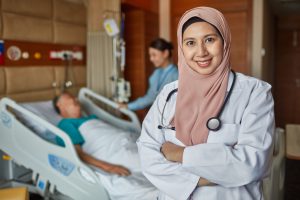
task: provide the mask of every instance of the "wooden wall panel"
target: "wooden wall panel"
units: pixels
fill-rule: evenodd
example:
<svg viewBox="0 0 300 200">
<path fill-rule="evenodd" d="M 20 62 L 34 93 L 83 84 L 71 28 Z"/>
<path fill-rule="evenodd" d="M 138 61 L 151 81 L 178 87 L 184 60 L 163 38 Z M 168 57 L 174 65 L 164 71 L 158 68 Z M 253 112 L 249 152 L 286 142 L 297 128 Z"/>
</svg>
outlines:
<svg viewBox="0 0 300 200">
<path fill-rule="evenodd" d="M 122 12 L 125 13 L 125 35 L 124 35 L 126 43 L 126 58 L 125 79 L 130 81 L 132 94 L 131 101 L 146 94 L 148 87 L 148 79 L 154 68 L 152 64 L 150 63 L 148 53 L 148 47 L 150 43 L 153 39 L 157 38 L 159 34 L 158 26 L 158 14 L 156 13 L 143 10 L 133 7 L 127 5 L 122 7 Z M 142 110 L 137 112 L 138 116 L 142 120 L 146 114 L 147 110 Z"/>
<path fill-rule="evenodd" d="M 252 20 L 252 5 L 251 0 L 229 0 L 225 1 L 213 0 L 185 0 L 184 2 L 179 0 L 171 0 L 171 37 L 175 47 L 175 52 L 177 52 L 177 29 L 178 23 L 182 15 L 188 10 L 195 7 L 203 6 L 207 6 L 215 8 L 219 10 L 223 13 L 227 20 L 231 29 L 232 37 L 232 46 L 231 53 L 232 68 L 237 71 L 242 72 L 246 74 L 250 74 L 251 59 L 250 58 L 251 54 Z M 175 53 L 174 57 L 177 61 L 177 54 Z"/>
<path fill-rule="evenodd" d="M 152 63 L 150 61 L 148 48 L 149 48 L 151 42 L 159 36 L 159 31 L 158 26 L 159 28 L 158 20 L 159 22 L 158 15 L 153 13 L 147 12 L 145 16 L 145 46 L 146 44 L 144 54 L 146 66 L 146 74 L 147 80 L 152 73 L 154 69 L 154 67 Z M 147 87 L 148 85 L 148 79 L 147 81 Z"/>
<path fill-rule="evenodd" d="M 85 45 L 86 43 L 86 27 L 84 26 L 73 24 L 60 22 L 56 22 L 53 24 L 54 28 L 54 32 L 53 36 L 54 38 L 54 43 L 65 44 L 75 44 Z"/>
<path fill-rule="evenodd" d="M 186 11 L 192 8 L 202 6 L 207 6 L 215 8 L 224 12 L 239 11 L 247 9 L 248 4 L 248 0 L 228 0 L 224 1 L 216 0 L 184 0 L 186 1 L 178 0 L 171 0 L 171 15 L 181 15 Z"/>
<path fill-rule="evenodd" d="M 51 19 L 52 17 L 52 0 L 3 0 L 1 1 L 2 5 L 2 10 L 6 12 L 16 13 L 18 14 L 32 16 L 43 18 Z"/>
<path fill-rule="evenodd" d="M 126 5 L 134 7 L 140 10 L 156 13 L 158 13 L 159 5 L 159 0 L 142 0 L 144 1 L 138 0 L 121 0 L 122 6 Z"/>
<path fill-rule="evenodd" d="M 4 13 L 2 14 L 3 20 L 3 37 L 4 39 L 29 41 L 44 42 L 50 42 L 53 40 L 52 33 L 53 32 L 52 21 L 48 19 L 32 17 L 8 13 Z"/>
<path fill-rule="evenodd" d="M 231 30 L 232 35 L 231 52 L 231 58 L 232 68 L 237 71 L 241 72 L 248 73 L 247 52 L 248 43 L 247 18 L 247 13 L 245 12 L 227 12 L 224 14 L 227 20 Z"/>
<path fill-rule="evenodd" d="M 1 0 L 0 9 L 1 13 L 0 28 L 0 35 L 2 39 L 38 42 L 50 43 L 75 44 L 86 44 L 86 8 L 83 3 L 77 3 L 67 0 Z"/>
<path fill-rule="evenodd" d="M 86 9 L 83 9 L 83 5 L 79 3 L 73 3 L 70 1 L 54 0 L 54 19 L 57 21 L 65 22 L 69 23 L 73 23 L 85 26 L 86 24 L 86 18 L 87 12 L 86 14 Z"/>
<path fill-rule="evenodd" d="M 135 99 L 141 95 L 145 92 L 147 86 L 145 81 L 146 77 L 145 70 L 146 70 L 145 59 L 145 53 L 144 55 L 145 47 L 145 36 L 140 33 L 144 33 L 145 31 L 143 23 L 144 15 L 143 11 L 137 10 L 133 10 L 131 11 L 125 12 L 126 16 L 125 29 L 126 53 L 126 59 L 125 78 L 131 82 L 132 94 L 131 99 Z M 129 31 L 134 30 L 136 31 Z"/>
<path fill-rule="evenodd" d="M 275 68 L 275 111 L 276 125 L 285 128 L 286 124 L 300 124 L 300 100 L 299 102 L 300 94 L 300 66 L 299 62 L 300 52 L 300 32 L 299 28 L 300 20 L 300 15 L 296 16 L 290 15 L 282 16 L 278 18 L 276 30 L 276 41 Z"/>
</svg>

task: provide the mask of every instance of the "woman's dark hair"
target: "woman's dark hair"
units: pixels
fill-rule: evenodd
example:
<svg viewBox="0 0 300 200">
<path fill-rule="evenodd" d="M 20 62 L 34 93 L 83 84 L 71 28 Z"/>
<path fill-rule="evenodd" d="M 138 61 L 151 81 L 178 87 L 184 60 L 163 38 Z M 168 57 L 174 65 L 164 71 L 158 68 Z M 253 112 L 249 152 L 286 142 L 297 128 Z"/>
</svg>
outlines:
<svg viewBox="0 0 300 200">
<path fill-rule="evenodd" d="M 168 50 L 169 52 L 169 58 L 173 57 L 172 56 L 172 53 L 173 47 L 172 43 L 167 41 L 166 40 L 161 38 L 156 38 L 158 39 L 153 40 L 150 45 L 150 47 L 158 50 L 163 51 Z"/>
<path fill-rule="evenodd" d="M 197 17 L 192 17 L 189 19 L 183 24 L 182 29 L 182 36 L 184 32 L 191 24 L 198 22 L 206 22 L 213 26 L 221 38 L 223 39 L 223 38 L 219 30 L 212 24 L 206 21 L 201 18 Z"/>
</svg>

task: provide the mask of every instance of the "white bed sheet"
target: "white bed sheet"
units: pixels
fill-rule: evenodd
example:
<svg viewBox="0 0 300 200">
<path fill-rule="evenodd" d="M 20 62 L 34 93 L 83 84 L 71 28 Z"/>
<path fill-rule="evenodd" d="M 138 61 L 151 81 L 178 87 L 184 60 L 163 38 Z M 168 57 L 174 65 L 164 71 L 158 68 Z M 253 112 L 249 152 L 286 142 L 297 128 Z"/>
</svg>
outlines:
<svg viewBox="0 0 300 200">
<path fill-rule="evenodd" d="M 146 178 L 142 173 L 139 158 L 136 142 L 138 135 L 130 133 L 118 128 L 99 120 L 95 119 L 94 120 L 90 120 L 81 125 L 79 129 L 85 141 L 84 145 L 82 146 L 84 151 L 96 158 L 102 160 L 127 167 L 131 171 L 131 175 L 127 177 L 122 177 L 115 175 L 100 173 L 98 175 L 105 188 L 106 188 L 112 200 L 150 200 L 158 198 L 158 191 Z"/>
</svg>

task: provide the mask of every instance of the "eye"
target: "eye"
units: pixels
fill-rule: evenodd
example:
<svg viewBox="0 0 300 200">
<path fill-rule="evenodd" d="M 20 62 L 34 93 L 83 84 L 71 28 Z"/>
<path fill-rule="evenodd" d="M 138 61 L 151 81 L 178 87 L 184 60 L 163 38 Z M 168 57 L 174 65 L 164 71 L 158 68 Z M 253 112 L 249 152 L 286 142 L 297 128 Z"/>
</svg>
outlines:
<svg viewBox="0 0 300 200">
<path fill-rule="evenodd" d="M 195 42 L 191 40 L 187 41 L 185 43 L 186 46 L 194 46 L 195 44 Z"/>
<path fill-rule="evenodd" d="M 205 39 L 205 43 L 212 43 L 216 40 L 212 37 L 209 37 Z"/>
</svg>

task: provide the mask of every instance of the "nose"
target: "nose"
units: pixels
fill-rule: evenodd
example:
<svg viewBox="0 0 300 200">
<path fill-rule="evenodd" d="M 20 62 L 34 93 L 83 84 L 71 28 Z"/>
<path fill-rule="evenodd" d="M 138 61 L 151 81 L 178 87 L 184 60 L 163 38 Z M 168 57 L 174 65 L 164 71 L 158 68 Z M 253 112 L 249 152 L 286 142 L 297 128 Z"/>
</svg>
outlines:
<svg viewBox="0 0 300 200">
<path fill-rule="evenodd" d="M 208 52 L 205 44 L 203 42 L 201 43 L 197 46 L 197 51 L 196 56 L 199 57 L 203 57 L 208 55 Z"/>
</svg>

